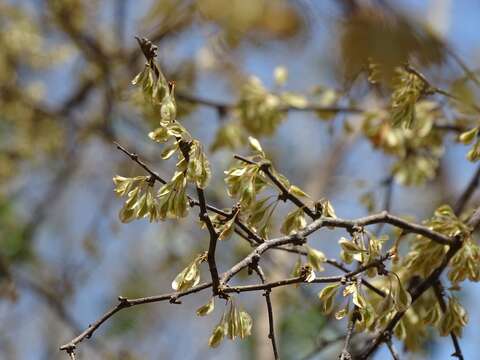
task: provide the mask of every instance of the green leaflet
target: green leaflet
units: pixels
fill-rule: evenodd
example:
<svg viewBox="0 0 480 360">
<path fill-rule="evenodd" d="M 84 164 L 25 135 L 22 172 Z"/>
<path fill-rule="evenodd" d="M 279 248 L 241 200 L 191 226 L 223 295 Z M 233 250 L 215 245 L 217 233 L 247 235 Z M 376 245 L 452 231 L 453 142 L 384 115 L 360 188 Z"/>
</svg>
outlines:
<svg viewBox="0 0 480 360">
<path fill-rule="evenodd" d="M 478 127 L 475 127 L 468 131 L 464 132 L 463 133 L 459 135 L 459 141 L 464 144 L 466 145 L 471 143 L 478 135 L 479 130 Z"/>
<path fill-rule="evenodd" d="M 258 78 L 252 77 L 242 86 L 240 93 L 240 99 L 238 103 L 238 110 L 242 126 L 251 133 L 257 136 L 267 135 L 271 135 L 275 132 L 277 128 L 285 118 L 285 113 L 281 111 L 282 102 L 280 98 L 276 95 L 269 93 Z"/>
<path fill-rule="evenodd" d="M 225 327 L 223 322 L 220 322 L 214 329 L 209 339 L 208 344 L 210 347 L 215 348 L 219 346 L 225 335 Z"/>
<path fill-rule="evenodd" d="M 396 307 L 398 311 L 405 311 L 410 307 L 412 300 L 410 293 L 404 288 L 398 275 L 394 274 L 395 279 L 396 277 L 397 283 L 397 287 L 394 292 L 394 299 L 395 307 Z"/>
<path fill-rule="evenodd" d="M 304 212 L 301 207 L 290 212 L 286 217 L 282 225 L 280 230 L 283 234 L 288 235 L 295 233 L 301 229 L 303 229 L 307 224 Z"/>
<path fill-rule="evenodd" d="M 322 264 L 326 262 L 326 257 L 324 253 L 309 246 L 307 246 L 307 259 L 308 263 L 316 270 L 319 271 L 323 271 L 324 269 L 322 265 Z"/>
<path fill-rule="evenodd" d="M 204 305 L 197 309 L 196 314 L 199 316 L 205 316 L 211 313 L 214 309 L 214 297 L 210 297 L 212 298 Z"/>
<path fill-rule="evenodd" d="M 441 336 L 447 336 L 452 332 L 457 336 L 461 337 L 463 328 L 468 322 L 468 317 L 466 312 L 459 302 L 457 298 L 453 296 L 449 298 L 446 311 L 440 323 L 439 331 Z"/>
<path fill-rule="evenodd" d="M 200 254 L 184 269 L 176 276 L 172 283 L 172 289 L 179 292 L 187 290 L 199 284 L 200 278 L 200 274 L 199 265 L 206 260 L 207 253 L 205 252 Z"/>
<path fill-rule="evenodd" d="M 327 314 L 329 313 L 333 310 L 335 297 L 338 290 L 340 286 L 340 283 L 337 283 L 327 286 L 321 290 L 318 296 L 322 303 L 322 312 L 323 312 Z"/>
<path fill-rule="evenodd" d="M 217 347 L 225 336 L 232 340 L 237 338 L 244 339 L 251 335 L 252 319 L 250 315 L 245 311 L 237 308 L 232 299 L 230 299 L 220 321 L 215 327 L 209 340 L 209 347 Z"/>
<path fill-rule="evenodd" d="M 149 180 L 149 177 L 143 176 L 132 178 L 128 178 L 120 176 L 115 176 L 113 180 L 116 187 L 114 191 L 120 196 L 126 196 L 127 198 L 122 209 L 119 211 L 119 218 L 122 223 L 127 223 L 135 219 L 148 218 L 150 222 L 159 220 L 158 211 L 158 203 L 152 192 L 153 190 Z"/>
<path fill-rule="evenodd" d="M 412 128 L 415 124 L 416 115 L 415 110 L 415 106 L 425 88 L 424 82 L 417 75 L 402 69 L 398 69 L 398 81 L 392 96 L 391 108 L 392 110 L 392 122 L 394 126 L 398 126 L 402 125 L 408 129 Z"/>
</svg>

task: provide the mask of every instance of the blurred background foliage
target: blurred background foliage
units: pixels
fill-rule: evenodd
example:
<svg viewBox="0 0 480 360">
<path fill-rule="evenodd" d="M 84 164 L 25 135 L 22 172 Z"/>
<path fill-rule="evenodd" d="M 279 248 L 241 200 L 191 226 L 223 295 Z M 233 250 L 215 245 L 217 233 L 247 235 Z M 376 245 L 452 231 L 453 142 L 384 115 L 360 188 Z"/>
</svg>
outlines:
<svg viewBox="0 0 480 360">
<path fill-rule="evenodd" d="M 207 244 L 208 236 L 198 230 L 195 218 L 151 224 L 143 220 L 121 226 L 117 216 L 121 204 L 112 192 L 111 178 L 118 173 L 127 176 L 143 175 L 139 169 L 114 148 L 114 140 L 141 154 L 160 174 L 169 174 L 168 162 L 161 162 L 159 148 L 145 136 L 159 120 L 129 83 L 145 62 L 133 36 L 146 36 L 159 47 L 158 58 L 168 79 L 175 79 L 179 120 L 211 150 L 213 181 L 206 194 L 219 208 L 232 206 L 225 193 L 222 173 L 231 161 L 232 149 L 240 149 L 249 133 L 259 137 L 281 172 L 316 198 L 329 197 L 340 217 L 349 218 L 386 208 L 423 219 L 439 204 L 457 199 L 474 169 L 465 159 L 466 147 L 456 143 L 458 133 L 478 125 L 478 111 L 472 107 L 478 97 L 478 50 L 477 45 L 479 5 L 474 2 L 433 1 L 175 0 L 91 0 L 0 0 L 0 317 L 0 357 L 7 359 L 54 359 L 64 357 L 57 349 L 112 304 L 118 296 L 146 296 L 167 291 L 174 276 Z M 84 345 L 82 359 L 160 359 L 269 358 L 271 350 L 265 335 L 268 323 L 263 301 L 242 295 L 240 300 L 254 317 L 254 337 L 241 343 L 228 342 L 213 350 L 207 348 L 207 339 L 216 319 L 196 318 L 193 311 L 207 300 L 201 296 L 184 300 L 184 305 L 157 304 L 131 309 L 118 315 Z M 273 300 L 277 311 L 280 347 L 285 359 L 332 358 L 338 352 L 343 325 L 320 315 L 315 293 L 300 286 L 299 291 L 277 290 Z M 390 128 L 382 106 L 388 105 L 395 85 L 396 67 L 412 60 L 432 83 L 449 91 L 463 101 L 439 100 L 434 110 L 427 101 L 417 113 L 420 125 L 413 136 Z M 236 238 L 219 247 L 219 264 L 232 264 L 250 249 Z M 280 253 L 270 254 L 271 275 L 288 276 L 295 260 Z M 329 256 L 337 256 L 337 231 L 315 237 L 315 245 Z M 417 358 L 438 358 L 452 351 L 434 339 Z M 465 356 L 478 352 L 478 333 L 465 331 Z M 465 293 L 466 309 L 470 300 L 478 291 L 471 289 Z M 479 320 L 480 311 L 471 312 L 471 324 Z M 341 106 L 353 111 L 337 111 Z M 435 125 L 435 132 L 424 130 Z"/>
</svg>

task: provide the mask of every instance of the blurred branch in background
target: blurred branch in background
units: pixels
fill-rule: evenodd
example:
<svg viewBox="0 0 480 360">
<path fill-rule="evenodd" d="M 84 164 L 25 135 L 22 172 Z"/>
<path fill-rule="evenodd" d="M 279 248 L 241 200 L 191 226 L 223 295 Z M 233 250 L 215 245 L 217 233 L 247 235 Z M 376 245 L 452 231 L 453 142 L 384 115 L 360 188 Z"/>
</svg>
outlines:
<svg viewBox="0 0 480 360">
<path fill-rule="evenodd" d="M 246 345 L 223 345 L 217 354 L 184 340 L 199 334 L 191 318 L 192 299 L 170 313 L 161 306 L 148 308 L 149 317 L 130 310 L 115 316 L 93 340 L 85 356 L 95 358 L 211 357 L 254 358 L 259 341 L 267 342 L 273 358 L 330 357 L 341 353 L 359 357 L 373 338 L 372 354 L 385 342 L 379 357 L 403 357 L 403 351 L 419 351 L 427 335 L 402 308 L 378 321 L 389 333 L 359 335 L 364 318 L 352 322 L 350 302 L 332 316 L 318 311 L 330 297 L 315 305 L 310 285 L 302 284 L 298 295 L 292 295 L 299 283 L 359 278 L 357 286 L 376 310 L 381 299 L 390 299 L 394 272 L 415 302 L 410 309 L 419 319 L 428 318 L 425 308 L 442 309 L 435 327 L 451 339 L 458 358 L 476 353 L 468 331 L 460 349 L 459 327 L 450 328 L 440 319 L 449 318 L 475 289 L 462 283 L 462 296 L 458 296 L 459 281 L 476 279 L 476 269 L 466 275 L 456 267 L 473 266 L 467 254 L 476 254 L 478 244 L 470 233 L 460 248 L 456 237 L 433 221 L 422 225 L 414 219 L 439 218 L 464 234 L 478 202 L 474 195 L 479 184 L 480 169 L 465 179 L 471 163 L 480 159 L 478 61 L 469 28 L 478 5 L 441 1 L 424 6 L 402 1 L 355 1 L 321 2 L 249 0 L 156 0 L 151 2 L 50 0 L 34 3 L 16 1 L 0 2 L 0 294 L 6 323 L 16 323 L 18 330 L 0 334 L 0 357 L 24 359 L 39 353 L 52 360 L 66 356 L 50 346 L 55 338 L 67 341 L 68 333 L 80 334 L 84 325 L 122 291 L 127 296 L 105 317 L 73 341 L 73 346 L 88 336 L 110 316 L 130 305 L 163 300 L 178 302 L 183 293 L 209 288 L 209 283 L 163 296 L 141 298 L 166 288 L 179 270 L 209 244 L 193 219 L 150 225 L 134 223 L 119 228 L 109 181 L 116 173 L 145 177 L 149 189 L 171 183 L 168 169 L 172 163 L 160 160 L 171 155 L 142 136 L 152 130 L 158 141 L 162 112 L 144 97 L 151 89 L 128 86 L 145 62 L 143 50 L 135 44 L 134 35 L 146 35 L 158 49 L 158 61 L 168 79 L 174 79 L 175 120 L 191 134 L 184 147 L 196 154 L 201 150 L 211 163 L 212 185 L 195 184 L 187 199 L 187 209 L 198 208 L 212 238 L 208 261 L 220 276 L 212 295 L 229 298 L 237 292 L 261 291 L 266 296 L 241 296 L 247 310 L 259 303 L 268 319 L 268 331 Z M 307 244 L 289 233 L 307 225 L 306 217 L 314 220 L 313 224 L 344 229 L 355 246 L 374 244 L 389 235 L 388 245 L 361 274 L 352 275 L 343 252 L 338 259 L 338 232 L 322 231 Z M 263 199 L 252 199 L 257 212 L 251 213 L 243 198 L 226 199 L 221 173 L 233 160 L 232 153 L 239 153 L 237 166 L 258 171 L 258 185 L 271 184 Z M 409 252 L 431 249 L 423 258 L 448 262 L 430 264 L 428 273 Z M 241 151 L 251 143 L 250 137 L 259 138 L 263 146 L 253 159 Z M 241 269 L 250 267 L 262 273 L 259 283 L 250 284 Z M 244 314 L 244 309 L 227 299 L 227 308 L 233 314 Z M 119 157 L 112 142 L 138 149 L 140 156 L 121 145 L 116 146 L 129 158 Z M 349 339 L 335 330 L 335 317 L 344 318 L 338 328 L 348 329 Z M 455 199 L 452 214 L 439 206 L 441 201 Z M 312 265 L 317 247 L 330 256 Z M 393 349 L 391 335 L 403 341 L 400 353 Z M 383 255 L 393 255 L 392 264 L 374 263 Z M 330 265 L 325 276 L 312 276 L 310 271 L 324 271 L 320 263 Z M 449 179 L 441 191 L 434 192 L 440 177 Z M 370 224 L 378 224 L 372 233 L 357 229 Z M 408 231 L 424 236 L 432 241 L 418 244 L 423 237 L 408 236 Z M 17 341 L 19 335 L 32 340 L 27 347 Z M 314 335 L 294 330 L 299 322 Z M 404 264 L 414 264 L 414 274 L 405 273 Z M 334 218 L 333 204 L 338 214 L 353 221 Z M 206 319 L 200 325 L 214 327 L 212 320 Z M 314 339 L 332 339 L 333 346 Z M 406 230 L 399 234 L 393 230 L 396 225 Z M 233 275 L 238 283 L 225 285 Z M 403 216 L 390 216 L 392 208 Z M 256 254 L 262 255 L 261 272 Z M 46 307 L 56 316 L 49 320 Z M 17 320 L 31 313 L 27 322 Z M 449 281 L 453 286 L 437 290 Z M 271 164 L 278 164 L 284 176 Z"/>
</svg>

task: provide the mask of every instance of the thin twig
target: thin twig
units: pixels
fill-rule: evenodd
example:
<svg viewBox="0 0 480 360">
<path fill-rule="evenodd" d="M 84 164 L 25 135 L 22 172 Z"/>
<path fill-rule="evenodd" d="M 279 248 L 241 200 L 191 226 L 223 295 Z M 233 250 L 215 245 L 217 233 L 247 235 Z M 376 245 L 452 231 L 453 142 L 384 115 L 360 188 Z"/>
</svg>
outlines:
<svg viewBox="0 0 480 360">
<path fill-rule="evenodd" d="M 67 353 L 69 356 L 71 360 L 76 360 L 76 358 L 73 348 L 72 350 L 68 350 Z"/>
<path fill-rule="evenodd" d="M 273 310 L 270 295 L 271 291 L 270 289 L 265 291 L 264 295 L 266 300 L 268 314 L 269 322 L 269 333 L 268 337 L 269 337 L 272 343 L 272 346 L 275 360 L 279 360 L 279 356 L 276 343 L 274 328 Z"/>
<path fill-rule="evenodd" d="M 455 213 L 459 216 L 463 211 L 468 202 L 473 195 L 475 191 L 478 187 L 480 183 L 480 166 L 479 166 L 469 182 L 467 186 L 459 198 L 455 205 L 454 209 Z"/>
<path fill-rule="evenodd" d="M 298 232 L 298 233 L 270 240 L 261 244 L 245 258 L 234 266 L 222 276 L 220 283 L 222 287 L 232 277 L 237 273 L 250 265 L 256 260 L 258 260 L 261 254 L 271 248 L 289 244 L 302 244 L 306 241 L 306 237 L 316 231 L 323 227 L 344 228 L 351 231 L 355 228 L 380 223 L 385 222 L 400 228 L 407 232 L 415 233 L 426 237 L 440 244 L 447 245 L 456 245 L 455 241 L 444 235 L 432 230 L 428 227 L 412 223 L 384 212 L 379 213 L 354 220 L 347 220 L 336 218 L 321 218 L 314 221 Z"/>
<path fill-rule="evenodd" d="M 257 165 L 274 184 L 281 192 L 281 194 L 284 198 L 289 200 L 304 211 L 312 220 L 318 219 L 322 215 L 316 213 L 309 208 L 305 203 L 296 196 L 289 191 L 278 178 L 279 177 L 275 176 L 271 170 L 271 165 L 269 162 L 259 163 L 255 162 L 244 157 L 239 155 L 234 155 L 234 159 L 235 158 L 246 163 L 251 164 Z"/>
<path fill-rule="evenodd" d="M 379 213 L 354 220 L 347 220 L 336 218 L 323 218 L 321 219 L 323 226 L 344 228 L 348 230 L 352 230 L 356 227 L 360 227 L 384 222 L 401 229 L 408 233 L 413 233 L 424 236 L 440 244 L 447 245 L 451 245 L 455 242 L 450 238 L 440 233 L 433 231 L 428 227 L 410 222 L 396 216 L 392 215 L 385 211 Z"/>
<path fill-rule="evenodd" d="M 177 292 L 160 295 L 134 299 L 129 299 L 122 297 L 118 297 L 119 303 L 114 307 L 113 307 L 105 313 L 85 330 L 76 337 L 60 347 L 60 349 L 69 353 L 73 352 L 75 349 L 77 344 L 81 342 L 85 339 L 89 339 L 101 325 L 118 312 L 126 308 L 143 304 L 165 301 L 167 300 L 173 303 L 179 303 L 177 299 L 190 294 L 199 292 L 212 286 L 212 283 L 203 283 L 205 284 L 198 285 L 188 290 L 181 292 Z"/>
<path fill-rule="evenodd" d="M 363 278 L 361 280 L 362 284 L 374 292 L 378 295 L 382 297 L 386 297 L 387 295 L 384 291 L 371 284 L 369 281 Z M 326 263 L 335 267 L 341 270 L 346 273 L 350 273 L 350 270 L 345 267 L 337 261 L 333 259 L 327 259 Z"/>
<path fill-rule="evenodd" d="M 308 104 L 310 105 L 300 107 L 292 106 L 285 106 L 278 109 L 283 112 L 297 111 L 300 112 L 341 113 L 361 113 L 365 110 L 357 107 L 339 106 L 319 106 L 312 104 Z M 183 101 L 208 107 L 217 109 L 220 113 L 224 113 L 227 111 L 235 109 L 238 105 L 234 103 L 230 103 L 206 99 L 199 96 L 194 95 L 181 92 L 177 92 L 176 96 L 179 100 Z"/>
<path fill-rule="evenodd" d="M 307 283 L 305 276 L 299 276 L 297 277 L 289 278 L 267 283 L 254 285 L 247 285 L 231 287 L 225 287 L 223 291 L 226 292 L 242 292 L 255 291 L 267 289 L 271 289 L 277 287 L 300 283 Z M 388 253 L 376 260 L 369 263 L 369 264 L 360 266 L 357 270 L 346 273 L 340 276 L 317 277 L 309 282 L 313 283 L 330 283 L 339 282 L 350 279 L 370 268 L 381 266 L 385 261 L 389 259 L 391 255 Z M 222 276 L 222 280 L 231 278 L 231 272 L 238 264 Z M 252 260 L 247 266 L 249 266 L 256 263 L 256 260 Z M 224 284 L 225 284 L 225 281 L 220 281 Z"/>
<path fill-rule="evenodd" d="M 207 212 L 206 202 L 204 192 L 201 188 L 197 186 L 197 192 L 199 200 L 200 205 L 200 212 L 199 217 L 202 222 L 204 222 L 208 230 L 210 237 L 207 259 L 211 276 L 212 282 L 212 290 L 214 295 L 218 295 L 219 279 L 218 271 L 217 269 L 215 256 L 216 246 L 218 238 L 218 234 L 215 229 L 211 220 Z"/>
<path fill-rule="evenodd" d="M 398 353 L 394 347 L 392 340 L 393 339 L 390 339 L 386 341 L 387 348 L 389 349 L 391 355 L 393 360 L 400 360 Z"/>
<path fill-rule="evenodd" d="M 138 157 L 138 155 L 129 151 L 124 147 L 117 142 L 114 142 L 117 148 L 130 158 L 131 160 L 135 162 L 143 168 L 153 179 L 154 180 L 160 182 L 161 184 L 165 184 L 168 182 L 162 178 L 158 173 L 150 169 L 148 165 Z"/>
<path fill-rule="evenodd" d="M 475 74 L 475 72 L 471 70 L 470 69 L 462 59 L 456 54 L 451 47 L 447 46 L 446 49 L 447 52 L 462 69 L 464 72 L 467 78 L 474 82 L 477 86 L 480 86 L 480 81 Z"/>
<path fill-rule="evenodd" d="M 60 349 L 69 353 L 74 351 L 77 344 L 81 342 L 85 339 L 89 339 L 99 327 L 118 312 L 126 308 L 144 304 L 160 302 L 168 300 L 170 303 L 181 304 L 178 299 L 187 295 L 199 292 L 213 286 L 211 282 L 198 285 L 188 290 L 181 292 L 176 292 L 146 297 L 129 299 L 130 298 L 118 297 L 119 303 L 104 314 L 79 335 L 67 343 L 61 346 Z M 226 287 L 221 291 L 224 293 L 237 293 L 263 290 L 268 291 L 276 287 L 305 282 L 305 277 L 301 276 L 294 278 L 286 279 L 278 281 L 254 285 L 250 285 L 231 287 Z M 338 282 L 352 278 L 360 273 L 365 271 L 370 268 L 377 266 L 390 257 L 388 254 L 375 261 L 356 270 L 341 276 L 323 277 L 317 277 L 310 283 L 325 283 Z"/>
<path fill-rule="evenodd" d="M 263 295 L 266 300 L 267 309 L 269 322 L 269 332 L 268 337 L 271 341 L 275 360 L 279 360 L 279 355 L 276 343 L 273 313 L 273 309 L 270 296 L 271 292 L 270 288 L 264 290 L 265 291 Z M 257 263 L 254 267 L 254 270 L 258 275 L 262 283 L 265 284 L 265 276 L 260 266 Z"/>
<path fill-rule="evenodd" d="M 355 325 L 355 323 L 357 320 L 358 316 L 357 312 L 358 308 L 355 306 L 351 316 L 348 323 L 347 332 L 345 339 L 344 345 L 342 349 L 341 353 L 339 357 L 340 360 L 350 360 L 353 358 L 352 357 L 349 351 L 348 351 L 352 337 Z"/>
<path fill-rule="evenodd" d="M 419 71 L 413 67 L 409 64 L 406 64 L 404 68 L 407 71 L 415 75 L 425 83 L 424 92 L 427 94 L 432 94 L 436 93 L 463 104 L 469 107 L 478 112 L 480 112 L 480 107 L 479 107 L 472 103 L 467 103 L 457 96 L 441 88 L 432 85 L 424 75 Z"/>
</svg>

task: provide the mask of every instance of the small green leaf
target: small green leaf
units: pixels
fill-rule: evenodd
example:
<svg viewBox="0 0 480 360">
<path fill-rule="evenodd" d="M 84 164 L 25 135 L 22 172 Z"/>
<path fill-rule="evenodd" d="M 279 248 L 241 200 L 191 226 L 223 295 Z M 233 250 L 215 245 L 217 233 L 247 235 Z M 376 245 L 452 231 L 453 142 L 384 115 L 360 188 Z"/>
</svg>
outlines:
<svg viewBox="0 0 480 360">
<path fill-rule="evenodd" d="M 442 317 L 441 310 L 438 305 L 434 305 L 436 306 L 431 306 L 424 318 L 422 319 L 423 324 L 428 325 L 436 325 L 438 322 Z"/>
<path fill-rule="evenodd" d="M 259 141 L 255 138 L 251 136 L 248 137 L 249 144 L 253 150 L 257 152 L 258 153 L 262 154 L 264 153 Z"/>
<path fill-rule="evenodd" d="M 340 283 L 334 283 L 336 284 L 326 286 L 326 287 L 321 290 L 318 296 L 320 299 L 320 300 L 324 301 L 329 298 L 332 297 L 334 297 L 338 289 L 339 289 Z"/>
<path fill-rule="evenodd" d="M 310 265 L 316 270 L 319 271 L 323 271 L 324 269 L 322 265 L 322 264 L 326 262 L 326 257 L 323 252 L 317 250 L 313 248 L 308 246 L 307 249 L 307 260 Z"/>
<path fill-rule="evenodd" d="M 170 95 L 166 95 L 163 100 L 160 108 L 161 120 L 162 122 L 171 123 L 175 120 L 176 116 L 176 106 L 174 98 Z"/>
<path fill-rule="evenodd" d="M 283 223 L 280 230 L 284 235 L 290 235 L 304 228 L 307 224 L 303 210 L 301 208 L 294 210 L 288 214 Z"/>
<path fill-rule="evenodd" d="M 335 318 L 338 320 L 340 320 L 344 318 L 348 313 L 348 303 L 347 306 L 344 308 L 343 308 L 335 313 Z"/>
<path fill-rule="evenodd" d="M 134 212 L 134 210 L 129 208 L 123 207 L 119 213 L 119 220 L 123 223 L 128 223 L 135 219 Z"/>
<path fill-rule="evenodd" d="M 361 248 L 356 244 L 352 241 L 348 241 L 346 238 L 342 237 L 339 241 L 339 243 L 342 248 L 345 252 L 352 253 L 364 253 L 367 251 Z"/>
<path fill-rule="evenodd" d="M 319 296 L 319 298 L 322 302 L 322 311 L 326 314 L 330 313 L 333 310 L 335 297 L 337 290 L 339 289 L 340 283 L 338 283 L 331 285 L 327 286 L 323 289 L 321 291 L 318 296 Z"/>
<path fill-rule="evenodd" d="M 316 275 L 311 265 L 307 264 L 308 265 L 305 265 L 303 269 L 305 276 L 305 281 L 309 283 L 316 279 Z"/>
<path fill-rule="evenodd" d="M 246 338 L 246 337 L 251 335 L 252 321 L 252 319 L 250 315 L 245 311 L 240 311 L 239 314 L 239 337 L 242 339 Z"/>
<path fill-rule="evenodd" d="M 289 189 L 289 193 L 290 193 L 296 196 L 309 198 L 311 197 L 298 187 L 294 185 L 291 185 Z"/>
<path fill-rule="evenodd" d="M 208 344 L 210 347 L 215 348 L 220 344 L 223 339 L 225 335 L 225 327 L 223 323 L 219 323 L 214 329 L 211 336 L 210 336 Z"/>
<path fill-rule="evenodd" d="M 478 127 L 476 127 L 468 131 L 462 133 L 459 137 L 460 142 L 464 144 L 470 144 L 478 135 L 478 131 L 479 131 Z"/>
<path fill-rule="evenodd" d="M 178 149 L 178 144 L 176 143 L 164 148 L 166 149 L 164 149 L 162 152 L 160 156 L 161 156 L 161 158 L 165 160 L 171 157 Z"/>
<path fill-rule="evenodd" d="M 238 336 L 239 316 L 237 308 L 235 306 L 231 300 L 230 305 L 228 312 L 226 316 L 226 330 L 227 328 L 226 335 L 227 335 L 229 339 L 233 340 Z"/>
<path fill-rule="evenodd" d="M 335 218 L 337 217 L 335 213 L 334 209 L 330 201 L 326 200 L 323 204 L 323 215 L 327 217 Z"/>
<path fill-rule="evenodd" d="M 276 66 L 274 70 L 274 74 L 275 84 L 278 86 L 283 86 L 286 82 L 288 78 L 288 70 L 283 66 Z"/>
<path fill-rule="evenodd" d="M 395 296 L 394 301 L 395 301 L 395 305 L 398 311 L 405 311 L 410 307 L 412 300 L 410 293 L 402 286 L 400 279 L 397 274 L 395 277 L 397 280 L 398 286 L 395 292 Z"/>
<path fill-rule="evenodd" d="M 170 136 L 170 135 L 167 128 L 163 126 L 160 126 L 160 127 L 149 133 L 148 136 L 153 140 L 160 143 L 163 143 L 169 140 Z"/>
<path fill-rule="evenodd" d="M 295 277 L 299 277 L 301 275 L 302 263 L 300 257 L 299 257 L 295 263 L 294 267 L 292 271 L 292 276 Z"/>
<path fill-rule="evenodd" d="M 211 313 L 214 309 L 214 298 L 212 297 L 206 304 L 197 309 L 196 314 L 199 316 L 205 316 Z"/>
<path fill-rule="evenodd" d="M 200 275 L 199 266 L 201 262 L 205 261 L 206 257 L 206 253 L 201 253 L 184 269 L 178 274 L 172 283 L 173 290 L 178 291 L 184 291 L 189 289 L 195 286 L 199 283 L 200 279 Z"/>
<path fill-rule="evenodd" d="M 365 308 L 367 304 L 364 298 L 363 297 L 360 293 L 360 288 L 359 290 L 358 286 L 355 286 L 355 291 L 353 292 L 352 299 L 353 303 L 359 308 L 361 309 Z"/>
<path fill-rule="evenodd" d="M 230 238 L 234 231 L 235 227 L 235 222 L 236 216 L 234 216 L 224 224 L 221 227 L 221 231 L 220 231 L 218 236 L 218 240 L 227 240 Z"/>
</svg>

